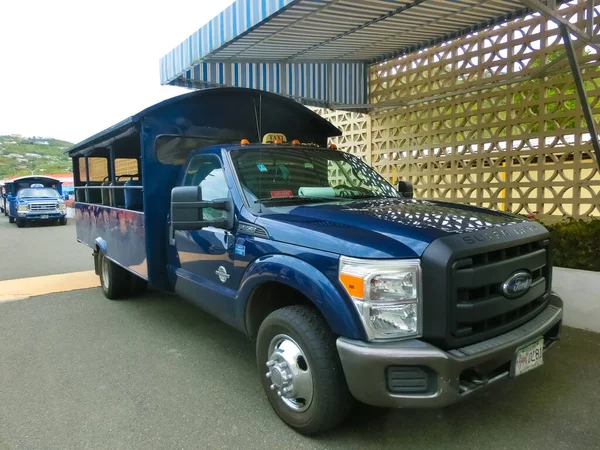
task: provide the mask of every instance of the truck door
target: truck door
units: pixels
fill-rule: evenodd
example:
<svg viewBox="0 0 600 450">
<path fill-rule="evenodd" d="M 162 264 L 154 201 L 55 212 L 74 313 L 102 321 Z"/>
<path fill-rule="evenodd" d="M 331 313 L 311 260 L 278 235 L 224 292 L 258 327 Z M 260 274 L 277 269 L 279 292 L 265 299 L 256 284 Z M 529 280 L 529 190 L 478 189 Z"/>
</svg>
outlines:
<svg viewBox="0 0 600 450">
<path fill-rule="evenodd" d="M 229 231 L 212 227 L 206 227 L 200 230 L 186 231 L 175 231 L 174 236 L 177 258 L 177 277 L 175 289 L 183 297 L 228 322 L 233 318 L 234 307 L 232 302 L 241 280 L 241 270 L 234 267 L 234 236 Z M 203 200 L 213 200 L 225 198 L 230 194 L 221 162 L 217 155 L 208 154 L 194 156 L 188 164 L 182 186 L 201 186 Z M 206 207 L 203 211 L 204 221 L 217 218 L 224 212 Z"/>
</svg>

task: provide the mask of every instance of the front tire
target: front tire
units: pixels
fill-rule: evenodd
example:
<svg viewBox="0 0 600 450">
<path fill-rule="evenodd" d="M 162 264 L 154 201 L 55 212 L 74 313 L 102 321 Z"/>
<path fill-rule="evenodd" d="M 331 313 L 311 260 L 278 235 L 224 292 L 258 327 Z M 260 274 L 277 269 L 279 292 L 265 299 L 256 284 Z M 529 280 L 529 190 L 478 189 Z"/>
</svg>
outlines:
<svg viewBox="0 0 600 450">
<path fill-rule="evenodd" d="M 67 220 L 68 220 L 65 216 L 64 218 L 60 218 L 59 220 L 59 224 L 61 225 L 65 225 L 67 224 Z"/>
<path fill-rule="evenodd" d="M 26 224 L 25 220 L 17 218 L 16 219 L 16 224 L 18 228 L 22 228 L 26 226 Z"/>
<path fill-rule="evenodd" d="M 108 259 L 103 255 L 99 253 L 100 278 L 100 282 L 103 293 L 107 299 L 116 300 L 122 297 L 128 291 L 129 272 Z"/>
<path fill-rule="evenodd" d="M 322 316 L 313 308 L 299 305 L 282 308 L 271 313 L 262 323 L 259 330 L 256 344 L 258 369 L 262 384 L 268 399 L 278 416 L 289 426 L 300 433 L 310 435 L 330 429 L 342 422 L 351 411 L 354 400 L 350 394 L 336 348 L 335 337 Z"/>
</svg>

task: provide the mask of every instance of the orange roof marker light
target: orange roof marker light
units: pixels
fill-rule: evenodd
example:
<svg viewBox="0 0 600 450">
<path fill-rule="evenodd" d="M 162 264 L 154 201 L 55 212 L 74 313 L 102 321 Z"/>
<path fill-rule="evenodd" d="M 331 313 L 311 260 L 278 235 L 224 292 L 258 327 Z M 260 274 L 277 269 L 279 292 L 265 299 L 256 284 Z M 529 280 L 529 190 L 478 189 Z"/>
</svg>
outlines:
<svg viewBox="0 0 600 450">
<path fill-rule="evenodd" d="M 334 149 L 334 150 L 338 148 L 337 145 L 332 143 L 333 144 L 330 144 L 328 148 L 330 149 Z"/>
<path fill-rule="evenodd" d="M 242 139 L 240 142 L 241 145 L 249 145 L 250 143 L 248 139 Z"/>
<path fill-rule="evenodd" d="M 296 139 L 295 139 L 291 141 L 291 144 L 295 146 L 297 145 L 301 145 L 300 141 Z"/>
<path fill-rule="evenodd" d="M 279 145 L 283 144 L 283 141 L 280 139 L 276 139 L 272 142 L 274 143 L 272 144 Z"/>
</svg>

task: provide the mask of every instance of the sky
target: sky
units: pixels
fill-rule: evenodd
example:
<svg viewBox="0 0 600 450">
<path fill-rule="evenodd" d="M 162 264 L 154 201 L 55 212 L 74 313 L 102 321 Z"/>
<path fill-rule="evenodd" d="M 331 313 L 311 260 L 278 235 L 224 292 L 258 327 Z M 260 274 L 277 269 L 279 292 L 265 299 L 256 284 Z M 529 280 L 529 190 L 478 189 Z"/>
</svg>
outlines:
<svg viewBox="0 0 600 450">
<path fill-rule="evenodd" d="M 52 137 L 76 143 L 161 100 L 187 92 L 184 88 L 160 85 L 159 59 L 229 5 L 233 0 L 179 0 L 175 2 L 152 0 L 0 0 L 0 135 L 7 134 Z"/>
</svg>

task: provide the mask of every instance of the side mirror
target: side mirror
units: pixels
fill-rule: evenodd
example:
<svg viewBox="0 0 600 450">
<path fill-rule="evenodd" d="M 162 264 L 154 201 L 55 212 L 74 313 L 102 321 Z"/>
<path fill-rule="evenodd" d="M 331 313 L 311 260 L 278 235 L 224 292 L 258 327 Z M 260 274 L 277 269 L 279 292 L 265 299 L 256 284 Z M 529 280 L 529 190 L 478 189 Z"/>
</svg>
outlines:
<svg viewBox="0 0 600 450">
<path fill-rule="evenodd" d="M 399 181 L 398 184 L 398 192 L 405 198 L 413 198 L 413 186 L 411 182 L 405 181 Z"/>
<path fill-rule="evenodd" d="M 198 186 L 182 186 L 173 188 L 171 192 L 171 222 L 173 230 L 198 230 L 208 226 L 213 227 L 227 229 L 233 229 L 233 203 L 231 198 L 208 201 L 202 201 L 202 189 Z M 224 211 L 223 217 L 213 220 L 204 220 L 204 208 L 209 208 Z"/>
</svg>

